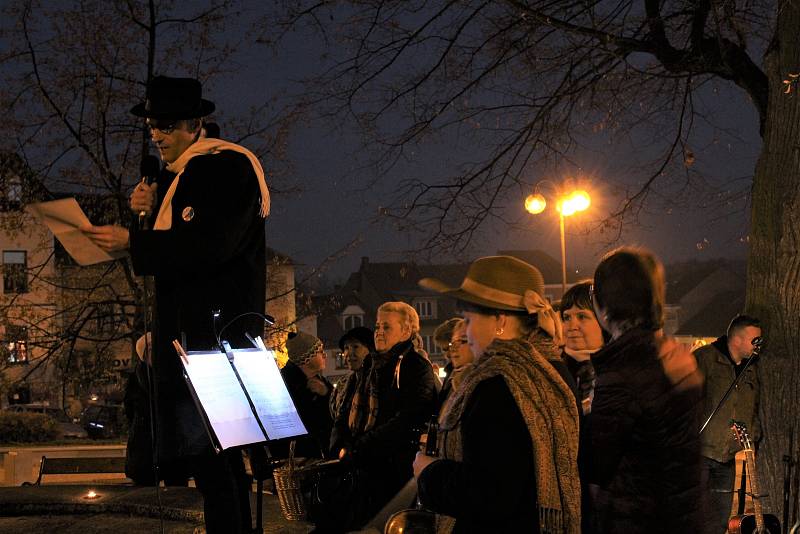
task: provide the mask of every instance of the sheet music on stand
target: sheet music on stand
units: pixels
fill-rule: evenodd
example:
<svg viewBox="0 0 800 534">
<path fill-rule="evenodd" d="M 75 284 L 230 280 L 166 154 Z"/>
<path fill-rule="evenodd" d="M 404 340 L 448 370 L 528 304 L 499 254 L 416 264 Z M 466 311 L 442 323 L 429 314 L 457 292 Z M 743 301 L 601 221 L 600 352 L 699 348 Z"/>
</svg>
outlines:
<svg viewBox="0 0 800 534">
<path fill-rule="evenodd" d="M 261 342 L 259 348 L 231 350 L 233 361 L 229 360 L 228 355 L 220 351 L 196 351 L 184 352 L 175 345 L 180 354 L 186 381 L 216 448 L 220 450 L 289 437 L 305 435 L 307 431 L 299 416 L 278 368 L 273 351 L 266 349 Z"/>
</svg>

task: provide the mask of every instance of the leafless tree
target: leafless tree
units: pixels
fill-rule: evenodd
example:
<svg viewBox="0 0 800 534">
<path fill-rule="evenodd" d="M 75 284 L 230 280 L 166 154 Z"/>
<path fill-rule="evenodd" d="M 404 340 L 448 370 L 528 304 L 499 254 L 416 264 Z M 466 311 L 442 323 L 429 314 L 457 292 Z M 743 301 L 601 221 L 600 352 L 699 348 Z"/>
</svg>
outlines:
<svg viewBox="0 0 800 534">
<path fill-rule="evenodd" d="M 230 60 L 241 46 L 245 31 L 228 31 L 229 25 L 249 26 L 239 18 L 240 3 L 230 0 L 216 0 L 197 4 L 160 0 L 137 0 L 45 2 L 26 0 L 4 3 L 0 17 L 0 38 L 4 44 L 0 57 L 0 75 L 4 80 L 0 93 L 0 105 L 7 124 L 0 146 L 4 154 L 14 154 L 14 165 L 2 168 L 4 198 L 21 182 L 14 205 L 4 206 L 4 235 L 27 231 L 20 209 L 25 203 L 69 195 L 80 196 L 80 203 L 94 224 L 114 223 L 129 224 L 131 217 L 126 199 L 139 178 L 139 161 L 150 143 L 142 124 L 128 113 L 131 106 L 143 99 L 148 81 L 157 74 L 194 76 L 208 83 L 234 72 Z M 143 287 L 126 260 L 85 269 L 75 266 L 51 240 L 37 244 L 43 255 L 30 258 L 25 275 L 31 290 L 4 297 L 1 323 L 27 326 L 28 346 L 36 355 L 19 380 L 42 367 L 53 366 L 62 380 L 62 403 L 68 387 L 77 384 L 81 394 L 102 380 L 111 362 L 110 353 L 133 355 L 133 342 L 142 332 Z M 255 102 L 246 117 L 232 117 L 225 125 L 225 137 L 245 144 L 270 163 L 271 186 L 282 178 L 286 139 L 294 112 L 276 109 L 271 101 Z"/>
<path fill-rule="evenodd" d="M 469 140 L 471 150 L 460 155 L 461 166 L 450 175 L 406 179 L 400 186 L 399 202 L 386 213 L 427 234 L 427 246 L 462 249 L 489 220 L 503 217 L 505 205 L 532 187 L 531 169 L 544 176 L 569 163 L 578 148 L 601 130 L 612 143 L 648 133 L 650 159 L 633 182 L 618 184 L 622 199 L 598 229 L 617 235 L 646 205 L 666 193 L 696 196 L 706 191 L 694 170 L 693 134 L 719 112 L 726 113 L 724 101 L 705 106 L 701 97 L 711 86 L 744 93 L 757 115 L 763 148 L 749 188 L 731 193 L 750 197 L 750 222 L 747 309 L 765 322 L 768 345 L 762 360 L 765 434 L 761 457 L 770 496 L 780 495 L 781 460 L 791 432 L 798 433 L 800 361 L 794 356 L 800 352 L 800 171 L 798 152 L 800 101 L 796 86 L 800 62 L 800 6 L 788 0 L 728 0 L 488 1 L 364 0 L 320 1 L 284 1 L 281 6 L 287 31 L 314 29 L 327 41 L 332 58 L 329 69 L 310 81 L 308 100 L 334 120 L 351 119 L 359 125 L 367 144 L 379 147 L 377 176 L 412 157 L 425 144 Z"/>
</svg>

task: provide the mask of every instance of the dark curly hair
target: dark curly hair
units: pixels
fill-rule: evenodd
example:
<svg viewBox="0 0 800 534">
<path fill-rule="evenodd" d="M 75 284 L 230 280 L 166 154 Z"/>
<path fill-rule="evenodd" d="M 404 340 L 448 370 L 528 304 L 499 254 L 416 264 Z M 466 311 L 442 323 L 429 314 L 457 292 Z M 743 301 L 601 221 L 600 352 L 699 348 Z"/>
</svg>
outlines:
<svg viewBox="0 0 800 534">
<path fill-rule="evenodd" d="M 559 304 L 558 309 L 561 314 L 563 320 L 563 312 L 573 307 L 593 311 L 590 289 L 592 285 L 592 280 L 585 280 L 575 284 L 565 292 Z"/>
</svg>

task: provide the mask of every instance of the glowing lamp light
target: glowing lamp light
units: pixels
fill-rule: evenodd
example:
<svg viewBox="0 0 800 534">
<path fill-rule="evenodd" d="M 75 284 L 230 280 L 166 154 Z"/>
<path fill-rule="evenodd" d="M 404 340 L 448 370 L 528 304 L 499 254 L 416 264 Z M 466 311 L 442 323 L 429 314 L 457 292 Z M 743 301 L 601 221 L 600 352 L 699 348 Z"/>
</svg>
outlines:
<svg viewBox="0 0 800 534">
<path fill-rule="evenodd" d="M 571 198 L 566 198 L 558 201 L 555 209 L 565 217 L 573 215 L 577 211 L 573 203 Z"/>
<path fill-rule="evenodd" d="M 584 190 L 575 190 L 570 197 L 570 201 L 572 205 L 575 209 L 575 211 L 582 211 L 587 210 L 591 203 L 588 193 Z"/>
<path fill-rule="evenodd" d="M 546 183 L 553 187 L 553 193 L 557 196 L 555 208 L 559 215 L 559 221 L 561 242 L 562 296 L 566 291 L 566 254 L 565 229 L 565 218 L 588 209 L 591 204 L 590 196 L 586 190 L 579 189 L 566 193 L 565 192 L 572 180 L 567 180 L 561 187 L 548 180 L 542 180 L 534 187 L 534 193 L 525 198 L 525 207 L 528 212 L 535 215 L 543 212 L 546 206 L 545 198 L 538 191 L 539 185 Z"/>
<path fill-rule="evenodd" d="M 90 500 L 98 498 L 100 496 L 93 490 L 89 490 L 84 497 L 84 499 L 88 499 Z"/>
<path fill-rule="evenodd" d="M 536 193 L 527 196 L 525 200 L 525 208 L 529 213 L 534 214 L 540 214 L 545 210 L 546 206 L 546 202 L 544 197 L 540 193 Z"/>
<path fill-rule="evenodd" d="M 590 205 L 590 196 L 583 190 L 576 190 L 568 196 L 559 200 L 556 207 L 557 211 L 566 217 L 573 215 L 578 212 L 586 210 Z"/>
</svg>

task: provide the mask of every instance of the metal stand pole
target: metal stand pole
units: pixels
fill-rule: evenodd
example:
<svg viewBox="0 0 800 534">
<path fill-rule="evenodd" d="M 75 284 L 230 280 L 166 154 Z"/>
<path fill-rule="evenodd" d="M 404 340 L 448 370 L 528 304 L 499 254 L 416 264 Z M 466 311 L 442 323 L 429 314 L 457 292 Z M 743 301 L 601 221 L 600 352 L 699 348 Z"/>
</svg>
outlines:
<svg viewBox="0 0 800 534">
<path fill-rule="evenodd" d="M 560 230 L 561 254 L 562 278 L 562 293 L 561 295 L 562 299 L 566 291 L 566 255 L 565 232 L 565 219 L 563 214 L 560 210 L 559 214 Z"/>
<path fill-rule="evenodd" d="M 755 346 L 753 352 L 747 362 L 746 362 L 744 367 L 731 384 L 718 404 L 706 420 L 698 433 L 702 435 L 702 434 L 712 419 L 724 404 L 732 391 L 738 384 L 751 364 L 756 360 L 759 355 L 760 349 L 760 344 Z"/>
</svg>

